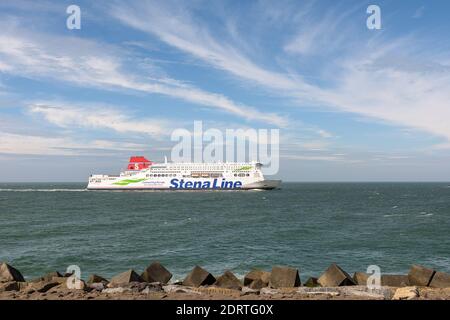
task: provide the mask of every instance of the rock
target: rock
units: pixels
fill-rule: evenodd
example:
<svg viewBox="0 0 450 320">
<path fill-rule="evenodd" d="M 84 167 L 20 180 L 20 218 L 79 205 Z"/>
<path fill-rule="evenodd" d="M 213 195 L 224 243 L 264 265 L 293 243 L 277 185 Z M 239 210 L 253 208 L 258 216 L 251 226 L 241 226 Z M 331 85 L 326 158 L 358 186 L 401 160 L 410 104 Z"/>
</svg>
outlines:
<svg viewBox="0 0 450 320">
<path fill-rule="evenodd" d="M 14 281 L 10 281 L 12 282 L 8 282 L 0 283 L 0 292 L 13 291 L 19 291 L 20 289 L 19 283 Z"/>
<path fill-rule="evenodd" d="M 28 282 L 17 282 L 19 286 L 19 290 L 21 290 L 21 291 L 26 289 L 28 286 Z"/>
<path fill-rule="evenodd" d="M 162 288 L 165 293 L 193 293 L 199 295 L 202 293 L 191 289 L 189 289 L 180 285 L 166 285 L 162 287 Z"/>
<path fill-rule="evenodd" d="M 122 293 L 126 291 L 131 291 L 130 289 L 126 289 L 122 287 L 117 287 L 115 288 L 108 288 L 103 290 L 102 293 L 109 294 L 107 293 L 111 294 Z"/>
<path fill-rule="evenodd" d="M 395 292 L 393 297 L 392 300 L 410 300 L 419 297 L 419 292 L 416 286 L 414 286 L 410 287 L 398 288 Z"/>
<path fill-rule="evenodd" d="M 365 297 L 369 298 L 373 300 L 381 300 L 390 299 L 389 295 L 375 291 L 376 290 L 370 291 L 366 286 L 362 287 L 351 286 L 349 287 L 340 287 L 339 290 L 340 294 L 344 295 L 345 296 L 356 297 L 354 298 L 361 297 Z"/>
<path fill-rule="evenodd" d="M 127 289 L 132 292 L 140 292 L 146 288 L 148 284 L 144 282 L 140 282 L 135 281 L 127 283 L 123 283 L 119 286 L 125 289 Z"/>
<path fill-rule="evenodd" d="M 196 291 L 204 294 L 213 295 L 222 295 L 239 297 L 241 294 L 240 290 L 226 288 L 222 288 L 214 286 L 211 286 L 207 287 L 194 288 L 191 290 Z"/>
<path fill-rule="evenodd" d="M 165 284 L 169 282 L 172 277 L 172 274 L 163 266 L 158 262 L 154 262 L 149 266 L 148 266 L 142 274 L 141 276 L 143 280 L 150 283 L 154 282 L 158 282 L 163 283 Z"/>
<path fill-rule="evenodd" d="M 1 263 L 0 266 L 0 282 L 8 282 L 12 281 L 21 282 L 25 282 L 24 278 L 20 272 L 18 270 L 6 263 Z"/>
<path fill-rule="evenodd" d="M 48 282 L 52 281 L 53 278 L 64 278 L 62 274 L 57 271 L 52 272 L 48 273 L 41 277 L 34 279 L 33 279 L 28 282 Z"/>
<path fill-rule="evenodd" d="M 348 273 L 347 273 L 337 265 L 334 262 L 320 277 L 317 282 L 323 287 L 333 287 L 344 286 L 355 285 L 355 283 Z"/>
<path fill-rule="evenodd" d="M 415 286 L 429 286 L 435 272 L 434 270 L 426 268 L 422 266 L 417 265 L 413 265 L 410 270 L 408 275 L 409 283 L 410 285 Z"/>
<path fill-rule="evenodd" d="M 94 274 L 93 274 L 89 276 L 87 283 L 89 285 L 95 283 L 102 283 L 106 286 L 108 284 L 108 280 L 98 275 Z"/>
<path fill-rule="evenodd" d="M 445 273 L 441 272 L 436 272 L 433 277 L 431 282 L 429 286 L 431 287 L 440 288 L 450 288 L 450 274 Z"/>
<path fill-rule="evenodd" d="M 407 275 L 382 274 L 380 278 L 380 286 L 399 287 L 404 287 L 409 285 L 409 280 Z M 366 286 L 367 285 L 367 281 L 371 274 L 363 273 L 365 272 L 355 272 L 353 276 L 353 281 L 354 279 L 355 284 L 360 285 Z"/>
<path fill-rule="evenodd" d="M 50 281 L 54 278 L 67 278 L 57 271 L 53 272 L 51 272 L 45 275 L 40 279 L 43 281 Z"/>
<path fill-rule="evenodd" d="M 365 286 L 367 285 L 367 280 L 370 275 L 364 272 L 355 272 L 353 276 L 353 279 L 356 285 L 360 285 Z"/>
<path fill-rule="evenodd" d="M 26 291 L 29 292 L 35 292 L 44 293 L 53 288 L 59 285 L 60 285 L 60 283 L 53 281 L 41 281 L 37 282 L 30 282 L 26 288 Z"/>
<path fill-rule="evenodd" d="M 272 270 L 269 283 L 271 288 L 293 287 L 297 287 L 301 285 L 298 269 L 288 267 L 280 266 L 274 266 Z"/>
<path fill-rule="evenodd" d="M 258 289 L 251 288 L 249 287 L 244 287 L 246 286 L 242 287 L 241 291 L 241 295 L 248 295 L 252 294 L 259 295 L 260 290 Z M 256 280 L 253 282 L 258 281 L 262 281 L 259 279 L 257 280 Z"/>
<path fill-rule="evenodd" d="M 261 280 L 261 282 L 266 284 L 267 287 L 270 281 L 270 272 L 259 270 L 253 270 L 251 271 L 245 275 L 244 280 L 244 286 L 248 286 L 249 285 L 256 280 Z"/>
<path fill-rule="evenodd" d="M 250 283 L 248 287 L 251 289 L 255 289 L 258 290 L 268 286 L 268 283 L 264 282 L 260 279 L 257 279 Z"/>
<path fill-rule="evenodd" d="M 141 292 L 141 293 L 148 294 L 152 292 L 154 292 L 157 290 L 151 290 L 150 287 L 145 287 Z"/>
<path fill-rule="evenodd" d="M 127 271 L 119 274 L 111 278 L 111 280 L 108 285 L 108 287 L 114 287 L 118 286 L 132 282 L 143 282 L 143 279 L 133 270 L 131 269 Z"/>
<path fill-rule="evenodd" d="M 101 291 L 105 289 L 106 287 L 106 285 L 102 282 L 96 282 L 88 284 L 88 288 L 93 289 L 91 290 Z"/>
<path fill-rule="evenodd" d="M 310 277 L 304 284 L 305 287 L 311 287 L 309 288 L 316 287 L 320 287 L 320 284 L 318 283 L 318 279 L 314 277 Z"/>
<path fill-rule="evenodd" d="M 164 285 L 162 288 L 165 293 L 181 292 L 182 289 L 184 289 L 184 287 L 180 285 L 176 284 L 167 284 L 169 285 Z"/>
<path fill-rule="evenodd" d="M 279 293 L 279 291 L 271 288 L 265 287 L 260 290 L 260 294 L 263 295 L 274 295 Z"/>
<path fill-rule="evenodd" d="M 366 285 L 364 288 L 364 291 L 375 294 L 383 295 L 385 300 L 391 300 L 397 288 L 393 287 L 382 286 L 378 288 L 368 288 Z M 354 288 L 358 289 L 358 287 L 342 287 L 339 289 L 350 289 Z"/>
<path fill-rule="evenodd" d="M 296 290 L 296 293 L 300 294 L 313 295 L 325 295 L 336 296 L 340 295 L 340 291 L 338 289 L 334 288 L 323 288 L 319 287 L 313 288 L 305 287 L 301 287 Z"/>
<path fill-rule="evenodd" d="M 409 279 L 407 275 L 399 275 L 383 274 L 385 275 L 381 275 L 381 284 L 382 286 L 399 287 L 404 287 L 409 286 Z"/>
<path fill-rule="evenodd" d="M 58 291 L 73 292 L 77 292 L 88 291 L 92 289 L 83 281 L 84 280 L 79 279 L 74 275 L 73 275 L 69 277 L 54 277 L 50 283 L 56 283 L 57 285 L 55 286 L 53 291 L 58 292 Z M 34 285 L 40 283 L 38 282 L 33 282 Z M 45 282 L 40 282 L 43 283 Z"/>
<path fill-rule="evenodd" d="M 225 288 L 239 290 L 243 287 L 241 282 L 232 272 L 228 270 L 224 272 L 224 274 L 217 278 L 216 283 L 215 281 L 214 285 L 221 288 Z"/>
<path fill-rule="evenodd" d="M 191 272 L 187 276 L 183 281 L 183 285 L 187 286 L 198 287 L 202 285 L 212 285 L 216 280 L 214 276 L 199 266 L 195 266 Z"/>
<path fill-rule="evenodd" d="M 61 285 L 64 289 L 65 288 L 72 290 L 87 290 L 88 288 L 87 284 L 82 280 L 78 278 L 74 275 L 64 279 L 66 279 L 66 281 L 62 282 Z"/>
<path fill-rule="evenodd" d="M 145 288 L 140 292 L 145 293 L 158 292 L 163 291 L 163 284 L 159 282 L 153 282 L 151 283 L 147 283 Z"/>
<path fill-rule="evenodd" d="M 49 280 L 50 281 L 57 282 L 61 284 L 68 281 L 66 280 L 69 278 L 65 277 L 54 277 Z"/>
</svg>

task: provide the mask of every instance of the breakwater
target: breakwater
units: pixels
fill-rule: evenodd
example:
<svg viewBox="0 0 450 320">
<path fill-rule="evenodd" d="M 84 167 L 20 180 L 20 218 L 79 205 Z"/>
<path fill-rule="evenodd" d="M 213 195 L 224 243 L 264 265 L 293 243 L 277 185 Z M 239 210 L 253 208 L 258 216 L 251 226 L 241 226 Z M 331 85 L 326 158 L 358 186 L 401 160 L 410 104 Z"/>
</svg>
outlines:
<svg viewBox="0 0 450 320">
<path fill-rule="evenodd" d="M 87 281 L 80 279 L 75 273 L 62 273 L 54 271 L 37 278 L 26 281 L 21 272 L 7 263 L 0 263 L 0 299 L 7 299 L 146 299 L 227 299 L 232 298 L 239 299 L 243 297 L 257 299 L 316 299 L 325 298 L 358 299 L 393 299 L 397 300 L 424 299 L 450 299 L 450 274 L 414 264 L 407 274 L 383 274 L 377 275 L 357 271 L 352 276 L 334 262 L 318 277 L 310 277 L 302 282 L 299 270 L 288 266 L 274 266 L 270 271 L 255 269 L 248 272 L 242 280 L 226 269 L 221 275 L 214 275 L 198 265 L 185 275 L 184 281 L 171 282 L 172 273 L 158 261 L 151 263 L 141 274 L 131 269 L 107 279 L 97 274 L 92 274 Z"/>
</svg>

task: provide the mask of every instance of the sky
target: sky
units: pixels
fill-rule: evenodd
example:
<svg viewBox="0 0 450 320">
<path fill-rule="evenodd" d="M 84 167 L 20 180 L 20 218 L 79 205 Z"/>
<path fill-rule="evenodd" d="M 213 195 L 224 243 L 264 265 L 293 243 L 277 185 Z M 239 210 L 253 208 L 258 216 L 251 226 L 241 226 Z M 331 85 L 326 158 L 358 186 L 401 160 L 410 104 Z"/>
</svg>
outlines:
<svg viewBox="0 0 450 320">
<path fill-rule="evenodd" d="M 171 133 L 178 128 L 193 130 L 194 121 L 202 120 L 204 128 L 232 129 L 245 128 L 280 130 L 280 168 L 275 177 L 288 181 L 450 181 L 450 2 L 444 0 L 346 1 L 313 0 L 309 1 L 201 1 L 30 1 L 0 1 L 0 182 L 85 181 L 91 173 L 117 173 L 126 166 L 129 155 L 144 155 L 157 162 L 162 161 L 176 143 L 171 140 Z M 374 4 L 381 8 L 381 30 L 367 29 L 367 7 Z M 66 8 L 74 3 L 81 9 L 81 29 L 68 29 Z"/>
</svg>

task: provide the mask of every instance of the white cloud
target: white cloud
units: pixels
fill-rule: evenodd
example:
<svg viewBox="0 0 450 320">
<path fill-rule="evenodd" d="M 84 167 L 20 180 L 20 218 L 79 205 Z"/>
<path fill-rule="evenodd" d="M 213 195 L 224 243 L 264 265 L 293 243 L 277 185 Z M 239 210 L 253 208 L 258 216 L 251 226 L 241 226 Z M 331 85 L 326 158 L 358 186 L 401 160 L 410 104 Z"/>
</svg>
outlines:
<svg viewBox="0 0 450 320">
<path fill-rule="evenodd" d="M 312 12 L 307 16 L 303 18 L 297 26 L 298 32 L 283 48 L 286 52 L 304 55 L 324 55 L 342 48 L 342 44 L 346 41 L 346 34 L 350 32 L 349 27 L 346 23 L 349 17 L 359 6 L 346 10 L 333 8 L 327 11 L 319 18 Z"/>
<path fill-rule="evenodd" d="M 440 55 L 432 50 L 424 51 L 422 46 L 431 45 L 418 41 L 418 37 L 383 39 L 383 33 L 369 37 L 361 31 L 354 31 L 352 15 L 360 6 L 337 15 L 333 8 L 321 15 L 316 15 L 312 28 L 305 28 L 284 47 L 292 53 L 298 53 L 312 55 L 329 54 L 330 60 L 320 69 L 320 81 L 326 85 L 319 85 L 308 82 L 300 74 L 274 72 L 256 63 L 223 37 L 214 37 L 208 29 L 191 16 L 188 9 L 147 1 L 133 6 L 117 5 L 113 7 L 112 14 L 126 25 L 156 36 L 164 42 L 231 74 L 254 83 L 295 101 L 301 106 L 313 105 L 362 115 L 394 125 L 412 128 L 450 140 L 450 72 L 447 63 L 449 59 L 446 53 Z M 327 50 L 318 52 L 318 48 L 329 47 L 330 39 L 332 52 L 339 50 L 343 54 L 338 60 Z"/>
<path fill-rule="evenodd" d="M 244 119 L 264 122 L 282 126 L 286 125 L 286 119 L 274 113 L 264 113 L 253 107 L 238 103 L 221 94 L 207 92 L 190 85 L 183 84 L 176 80 L 165 77 L 154 78 L 150 82 L 148 76 L 144 78 L 138 75 L 124 72 L 120 53 L 117 48 L 89 40 L 72 37 L 63 37 L 43 35 L 36 32 L 29 34 L 17 30 L 13 27 L 5 26 L 4 31 L 0 36 L 0 71 L 20 76 L 38 78 L 50 78 L 74 83 L 81 86 L 96 87 L 107 89 L 120 89 L 165 95 L 190 102 L 195 104 L 225 111 Z"/>
<path fill-rule="evenodd" d="M 418 8 L 415 12 L 412 17 L 416 19 L 421 18 L 423 15 L 425 10 L 425 6 L 422 6 Z"/>
<path fill-rule="evenodd" d="M 11 70 L 11 67 L 1 61 L 0 62 L 0 72 L 6 72 Z"/>
<path fill-rule="evenodd" d="M 345 161 L 345 159 L 341 157 L 334 156 L 330 156 L 310 155 L 282 155 L 281 158 L 293 160 L 315 161 L 339 161 L 337 162 Z"/>
<path fill-rule="evenodd" d="M 299 78 L 292 79 L 283 74 L 267 70 L 257 65 L 250 59 L 244 55 L 236 48 L 222 39 L 217 39 L 212 36 L 207 29 L 194 23 L 192 18 L 185 10 L 174 7 L 168 7 L 161 2 L 146 1 L 135 4 L 130 4 L 124 5 L 118 4 L 112 7 L 112 15 L 126 25 L 145 32 L 155 35 L 161 40 L 168 44 L 188 53 L 207 62 L 215 67 L 226 71 L 243 78 L 271 88 L 286 90 L 301 90 L 299 83 Z M 307 86 L 306 82 L 303 85 Z"/>
<path fill-rule="evenodd" d="M 409 62 L 405 58 L 404 63 L 400 64 L 394 58 L 399 52 L 395 45 L 390 49 L 385 45 L 381 44 L 380 48 L 371 48 L 374 54 L 351 57 L 345 66 L 345 71 L 335 87 L 322 91 L 318 99 L 322 101 L 328 105 L 343 111 L 356 113 L 391 123 L 422 130 L 450 140 L 450 128 L 448 120 L 450 116 L 450 74 L 449 69 L 437 63 L 430 62 L 426 65 L 421 66 L 420 62 L 413 60 Z M 408 40 L 406 45 L 413 46 Z"/>
<path fill-rule="evenodd" d="M 0 132 L 0 153 L 7 154 L 47 155 L 58 155 L 73 156 L 82 154 L 87 152 L 92 155 L 96 152 L 103 153 L 108 150 L 115 151 L 140 151 L 144 150 L 146 146 L 140 144 L 116 142 L 105 140 L 96 140 L 84 143 L 82 143 L 71 138 L 65 137 L 55 137 L 15 134 L 4 132 Z"/>
<path fill-rule="evenodd" d="M 15 0 L 13 1 L 4 1 L 0 2 L 0 8 L 5 9 L 11 9 L 23 11 L 27 12 L 31 12 L 34 14 L 37 12 L 53 13 L 54 14 L 59 13 L 67 7 L 63 4 L 59 6 L 52 2 L 45 0 L 36 1 L 31 5 L 29 1 L 25 0 Z"/>
<path fill-rule="evenodd" d="M 307 150 L 314 151 L 319 151 L 326 150 L 329 144 L 328 142 L 320 141 L 308 141 L 310 142 L 301 143 L 299 144 L 300 148 Z"/>
<path fill-rule="evenodd" d="M 71 127 L 82 127 L 94 129 L 108 129 L 123 133 L 141 133 L 156 137 L 168 134 L 169 126 L 167 120 L 157 119 L 134 119 L 123 113 L 113 108 L 91 105 L 89 107 L 83 106 L 76 106 L 65 103 L 51 102 L 40 102 L 29 105 L 29 112 L 43 115 L 46 120 L 51 123 L 64 128 Z"/>
<path fill-rule="evenodd" d="M 323 129 L 316 129 L 316 133 L 319 135 L 323 138 L 331 138 L 335 136 L 331 133 Z"/>
<path fill-rule="evenodd" d="M 441 144 L 436 144 L 431 146 L 430 149 L 431 150 L 445 150 L 450 149 L 450 143 L 439 143 Z"/>
</svg>

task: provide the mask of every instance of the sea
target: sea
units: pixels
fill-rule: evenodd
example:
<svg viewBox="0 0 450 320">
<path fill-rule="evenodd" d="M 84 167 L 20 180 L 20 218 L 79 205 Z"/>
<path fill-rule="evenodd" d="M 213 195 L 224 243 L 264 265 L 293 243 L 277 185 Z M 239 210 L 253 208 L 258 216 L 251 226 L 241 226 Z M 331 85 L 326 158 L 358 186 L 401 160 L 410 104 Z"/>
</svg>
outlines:
<svg viewBox="0 0 450 320">
<path fill-rule="evenodd" d="M 0 259 L 20 270 L 27 280 L 52 271 L 65 272 L 70 265 L 78 265 L 85 280 L 92 272 L 107 278 L 132 268 L 140 274 L 152 261 L 160 261 L 173 275 L 173 281 L 180 280 L 197 264 L 217 276 L 229 269 L 240 277 L 254 268 L 269 270 L 276 265 L 292 266 L 299 269 L 302 282 L 311 276 L 318 277 L 332 263 L 336 263 L 349 273 L 366 270 L 371 265 L 378 265 L 382 273 L 406 274 L 412 264 L 419 264 L 445 272 L 450 272 L 450 183 L 283 183 L 281 189 L 268 191 L 87 191 L 84 183 L 0 183 Z"/>
</svg>

